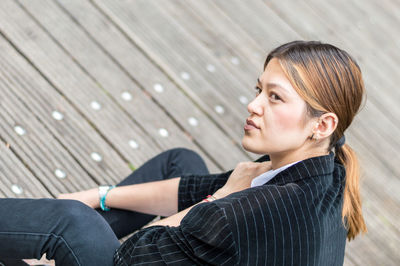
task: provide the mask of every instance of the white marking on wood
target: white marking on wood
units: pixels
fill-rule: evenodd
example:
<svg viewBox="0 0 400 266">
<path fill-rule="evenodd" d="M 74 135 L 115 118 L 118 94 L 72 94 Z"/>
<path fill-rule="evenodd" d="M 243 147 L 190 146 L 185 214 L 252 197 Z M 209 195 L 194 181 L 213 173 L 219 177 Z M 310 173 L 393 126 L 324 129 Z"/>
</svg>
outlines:
<svg viewBox="0 0 400 266">
<path fill-rule="evenodd" d="M 236 57 L 232 57 L 231 59 L 231 63 L 235 65 L 239 65 L 240 63 L 240 62 L 239 58 Z"/>
<path fill-rule="evenodd" d="M 140 146 L 139 145 L 135 140 L 129 140 L 129 142 L 128 142 L 130 147 L 134 149 L 136 149 Z"/>
<path fill-rule="evenodd" d="M 212 73 L 216 71 L 216 67 L 214 65 L 210 64 L 208 64 L 206 68 L 209 72 L 213 72 Z"/>
<path fill-rule="evenodd" d="M 52 113 L 52 117 L 56 120 L 61 121 L 59 120 L 63 120 L 64 116 L 63 114 L 58 111 L 53 111 Z"/>
<path fill-rule="evenodd" d="M 220 114 L 223 114 L 225 111 L 223 107 L 219 105 L 215 106 L 215 111 Z"/>
<path fill-rule="evenodd" d="M 65 171 L 62 170 L 57 168 L 54 172 L 54 173 L 56 176 L 57 177 L 61 179 L 67 178 L 66 177 L 67 175 Z"/>
<path fill-rule="evenodd" d="M 163 137 L 168 137 L 169 135 L 168 131 L 165 129 L 164 128 L 160 128 L 159 130 L 159 134 Z"/>
<path fill-rule="evenodd" d="M 100 110 L 101 108 L 101 104 L 96 101 L 92 101 L 91 104 L 90 103 L 92 109 L 96 110 Z"/>
<path fill-rule="evenodd" d="M 14 130 L 17 134 L 21 136 L 26 134 L 26 130 L 22 127 L 20 126 L 16 126 L 15 125 Z"/>
<path fill-rule="evenodd" d="M 185 80 L 189 80 L 190 78 L 190 74 L 186 72 L 181 72 L 181 78 Z"/>
<path fill-rule="evenodd" d="M 23 190 L 22 187 L 16 184 L 13 184 L 11 187 L 11 189 L 14 193 L 20 195 L 18 194 L 22 194 Z"/>
<path fill-rule="evenodd" d="M 131 101 L 132 99 L 132 94 L 128 92 L 123 92 L 121 95 L 122 99 L 126 101 Z"/>
<path fill-rule="evenodd" d="M 161 84 L 157 83 L 153 85 L 153 87 L 156 92 L 161 93 L 164 91 L 164 88 Z"/>
<path fill-rule="evenodd" d="M 98 162 L 102 161 L 102 157 L 99 153 L 95 152 L 93 152 L 91 153 L 91 157 L 94 161 Z"/>
<path fill-rule="evenodd" d="M 261 58 L 261 54 L 257 52 L 254 52 L 253 55 L 258 58 Z"/>
<path fill-rule="evenodd" d="M 239 99 L 240 102 L 245 105 L 248 103 L 248 100 L 246 96 L 240 96 Z"/>
<path fill-rule="evenodd" d="M 196 118 L 192 117 L 191 116 L 188 120 L 189 124 L 193 126 L 197 126 L 198 124 L 198 120 Z"/>
</svg>

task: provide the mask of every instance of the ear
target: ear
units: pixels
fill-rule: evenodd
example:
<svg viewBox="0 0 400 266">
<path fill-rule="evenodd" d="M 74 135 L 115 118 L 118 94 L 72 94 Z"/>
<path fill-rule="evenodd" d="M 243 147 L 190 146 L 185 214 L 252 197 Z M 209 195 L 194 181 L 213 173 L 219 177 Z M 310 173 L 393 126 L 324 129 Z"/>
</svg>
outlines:
<svg viewBox="0 0 400 266">
<path fill-rule="evenodd" d="M 323 139 L 331 138 L 330 137 L 336 129 L 338 122 L 338 118 L 336 114 L 329 112 L 331 113 L 326 113 L 320 116 L 317 124 L 313 131 L 314 134 L 314 138 L 322 140 Z"/>
</svg>

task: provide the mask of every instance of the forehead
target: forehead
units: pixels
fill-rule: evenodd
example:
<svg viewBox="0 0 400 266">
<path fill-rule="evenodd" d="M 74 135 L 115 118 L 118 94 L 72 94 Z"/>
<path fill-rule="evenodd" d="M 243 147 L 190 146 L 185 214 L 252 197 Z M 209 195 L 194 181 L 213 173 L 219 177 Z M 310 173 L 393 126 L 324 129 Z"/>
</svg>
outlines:
<svg viewBox="0 0 400 266">
<path fill-rule="evenodd" d="M 282 68 L 278 60 L 278 59 L 273 58 L 267 65 L 264 71 L 260 77 L 259 76 L 259 80 L 263 88 L 274 87 L 283 91 L 288 94 L 295 96 L 296 94 L 299 98 L 300 97 L 296 91 L 291 84 L 285 73 Z"/>
</svg>

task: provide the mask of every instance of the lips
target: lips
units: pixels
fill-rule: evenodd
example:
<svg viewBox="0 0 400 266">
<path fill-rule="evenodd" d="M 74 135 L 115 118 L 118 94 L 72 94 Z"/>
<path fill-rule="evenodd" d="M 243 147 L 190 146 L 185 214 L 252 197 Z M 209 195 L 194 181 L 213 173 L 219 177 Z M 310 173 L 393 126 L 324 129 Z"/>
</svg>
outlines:
<svg viewBox="0 0 400 266">
<path fill-rule="evenodd" d="M 250 119 L 246 119 L 246 124 L 244 128 L 246 130 L 257 129 L 261 129 Z"/>
</svg>

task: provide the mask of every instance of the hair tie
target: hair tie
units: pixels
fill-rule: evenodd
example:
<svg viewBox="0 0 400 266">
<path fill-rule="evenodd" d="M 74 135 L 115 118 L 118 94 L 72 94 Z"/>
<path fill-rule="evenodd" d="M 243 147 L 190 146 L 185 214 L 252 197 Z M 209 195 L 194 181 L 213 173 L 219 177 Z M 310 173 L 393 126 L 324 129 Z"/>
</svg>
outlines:
<svg viewBox="0 0 400 266">
<path fill-rule="evenodd" d="M 343 135 L 337 142 L 335 146 L 337 148 L 341 148 L 345 143 L 345 135 Z"/>
</svg>

